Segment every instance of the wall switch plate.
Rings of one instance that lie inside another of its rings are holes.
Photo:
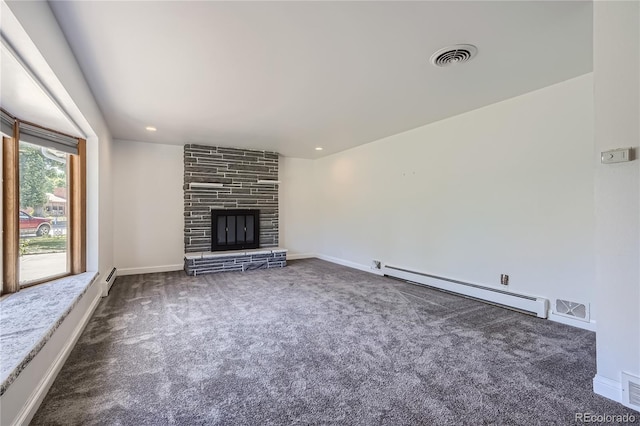
[[[629,148],[625,148],[621,149],[618,149],[606,151],[601,153],[601,163],[606,164],[612,163],[625,162],[630,161],[630,157],[631,149]]]

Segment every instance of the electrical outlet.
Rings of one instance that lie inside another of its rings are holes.
[[[505,274],[501,274],[500,281],[501,284],[504,285],[509,285],[509,275]]]
[[[620,148],[622,149],[617,149],[601,152],[601,163],[606,164],[623,162],[627,162],[631,160],[631,148]]]
[[[374,269],[381,269],[381,261],[377,260],[372,260],[372,263],[371,268]]]

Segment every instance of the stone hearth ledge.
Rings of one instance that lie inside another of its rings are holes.
[[[96,272],[87,272],[80,274],[66,277],[24,289],[4,297],[0,301],[0,306],[2,325],[0,332],[0,396],[2,396],[19,375],[50,339],[54,333],[81,299],[98,275]]]
[[[265,269],[286,266],[286,254],[288,250],[280,247],[224,251],[216,252],[198,252],[186,253],[184,260],[185,264],[184,268],[186,273],[191,276],[212,273],[222,272],[245,271],[256,269]]]
[[[185,253],[185,259],[208,259],[230,257],[235,257],[251,255],[266,255],[274,253],[284,253],[288,252],[288,249],[278,247],[274,248],[265,248],[242,250],[235,250],[212,252],[201,252]]]

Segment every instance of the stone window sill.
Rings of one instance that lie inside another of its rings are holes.
[[[3,298],[0,302],[0,320],[1,324],[0,335],[0,396],[2,396],[11,384],[44,346],[67,316],[77,304],[97,277],[97,272],[86,272],[81,274],[60,278],[47,283],[27,288]]]

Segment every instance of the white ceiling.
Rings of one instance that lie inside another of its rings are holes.
[[[278,151],[285,156],[313,158],[350,148],[581,75],[592,70],[592,2],[501,1],[355,2],[200,2],[174,1],[118,2],[55,1],[50,3],[95,95],[115,139],[175,144],[196,143]],[[449,68],[436,68],[429,64],[429,56],[444,45],[467,42],[478,46],[478,56],[469,63]],[[153,134],[144,130],[149,124],[159,129]],[[315,146],[325,147],[323,152],[314,151]]]

